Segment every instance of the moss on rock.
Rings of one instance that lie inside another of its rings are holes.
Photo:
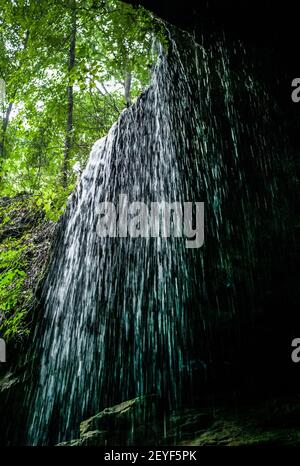
[[[240,404],[232,406],[223,405],[189,409],[185,408],[174,413],[170,413],[162,419],[161,414],[153,412],[148,421],[140,423],[135,422],[123,423],[121,428],[119,421],[124,415],[127,420],[134,419],[134,411],[141,401],[149,403],[150,399],[146,397],[141,397],[123,403],[112,408],[108,408],[81,424],[80,438],[62,443],[58,446],[114,446],[118,445],[137,446],[141,445],[164,446],[176,445],[181,446],[276,446],[283,445],[300,446],[300,420],[299,416],[300,400],[283,400],[279,399],[247,405]],[[142,425],[142,435],[137,434]]]
[[[0,198],[0,335],[7,340],[19,341],[28,334],[31,320],[31,311],[34,307],[36,300],[36,289],[43,276],[48,257],[49,249],[55,228],[55,223],[46,219],[43,209],[38,206],[36,198],[26,195],[22,195],[12,198]]]

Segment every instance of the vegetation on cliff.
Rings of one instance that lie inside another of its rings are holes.
[[[0,315],[0,334],[7,340],[19,341],[28,334],[32,311],[36,303],[36,289],[43,275],[44,267],[47,261],[49,248],[56,224],[50,220],[46,219],[44,211],[38,206],[35,198],[25,195],[13,198],[1,198],[0,203]]]

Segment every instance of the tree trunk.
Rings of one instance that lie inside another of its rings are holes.
[[[73,120],[73,84],[69,84],[67,87],[67,119],[66,134],[64,148],[64,156],[62,174],[62,185],[65,190],[68,185],[68,176],[70,155],[72,144]],[[77,23],[77,19],[76,2],[74,2],[72,6],[72,26],[70,42],[69,55],[68,72],[70,73],[73,69],[75,65],[75,51],[76,45]]]
[[[7,109],[6,109],[4,118],[2,122],[1,134],[0,139],[0,184],[2,180],[2,170],[3,162],[5,158],[5,138],[7,130],[9,123],[9,121],[13,106],[15,97],[16,95],[16,90],[15,90],[12,95],[9,103]],[[23,49],[26,50],[29,38],[30,32],[31,31],[27,30],[25,36],[24,42],[23,45]]]
[[[125,76],[124,84],[125,94],[125,99],[126,105],[128,108],[131,104],[131,87],[132,75],[130,71],[126,71]]]
[[[9,122],[9,120],[13,105],[13,102],[10,102],[6,110],[2,125],[2,131],[0,145],[0,152],[1,164],[5,156],[5,136]]]

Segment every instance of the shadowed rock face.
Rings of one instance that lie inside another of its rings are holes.
[[[187,0],[184,2],[176,2],[172,4],[166,0],[124,0],[134,6],[141,5],[155,13],[160,18],[180,27],[192,32],[203,29],[207,32],[212,31],[216,32],[223,28],[230,35],[244,39],[250,40],[259,44],[278,45],[280,43],[284,46],[289,45],[296,52],[296,47],[292,39],[297,37],[297,18],[293,18],[293,13],[295,13],[295,5],[293,1],[289,0],[283,4],[278,2],[277,4],[271,1],[247,0],[241,2],[238,0],[224,0],[222,3],[217,0]],[[284,34],[279,34],[280,30],[284,31]]]
[[[126,401],[118,405],[106,409],[85,421],[80,424],[80,439],[60,444],[63,445],[99,446],[108,444],[121,445],[125,445],[142,444],[143,442],[158,443],[164,429],[165,410],[161,399],[155,395],[147,395]]]
[[[249,446],[300,445],[299,421],[300,405],[298,400],[281,401],[275,399],[257,404],[240,405],[237,411],[233,406],[218,404],[212,406],[209,402],[205,408],[183,409],[163,416],[156,408],[159,400],[148,396],[130,400],[119,405],[106,409],[95,416],[81,423],[80,430],[80,438],[63,443],[58,446],[131,446],[148,445],[157,446],[170,445],[193,446]],[[150,417],[141,420],[138,413],[140,408],[145,409],[152,413]]]
[[[288,122],[286,129],[296,146],[298,153],[300,152],[300,145],[298,136],[300,129],[298,121],[298,107],[292,104],[290,97],[291,81],[299,75],[299,70],[297,57],[298,51],[299,12],[294,1],[277,2],[254,0],[246,0],[242,2],[238,0],[195,0],[179,1],[171,4],[168,0],[125,0],[125,2],[135,5],[141,5],[153,12],[160,18],[192,33],[201,41],[201,37],[206,37],[217,32],[224,31],[227,39],[241,40],[245,47],[253,49],[257,67],[262,65],[262,71],[259,75],[259,79],[271,88],[275,99],[282,107],[286,113],[284,117]]]
[[[39,315],[38,302],[38,288],[41,284],[49,257],[52,242],[55,235],[55,223],[46,219],[43,210],[35,203],[34,198],[27,194],[21,194],[15,197],[5,197],[0,199],[0,248],[2,253],[7,250],[20,251],[18,259],[10,262],[10,269],[19,268],[22,272],[22,287],[17,280],[5,285],[13,293],[16,289],[18,298],[12,308],[8,307],[5,313],[0,312],[0,333],[4,334],[6,346],[6,362],[0,365],[0,445],[18,443],[24,430],[24,423],[26,408],[24,410],[24,388],[30,379],[30,372],[29,365],[25,362],[30,339],[27,335],[30,323],[35,322],[35,314]],[[9,270],[8,264],[1,260],[0,270],[2,277]],[[5,308],[5,297],[2,286],[1,309]]]

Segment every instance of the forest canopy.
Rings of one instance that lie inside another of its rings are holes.
[[[152,16],[142,8],[135,8],[116,0],[1,0],[0,19],[0,114],[1,118],[0,139],[0,197],[12,197],[20,193],[26,193],[36,197],[38,203],[50,218],[56,220],[63,210],[67,198],[74,186],[78,173],[84,166],[93,143],[106,133],[125,107],[130,105],[149,83],[151,68],[155,60],[153,43],[156,26]]]

